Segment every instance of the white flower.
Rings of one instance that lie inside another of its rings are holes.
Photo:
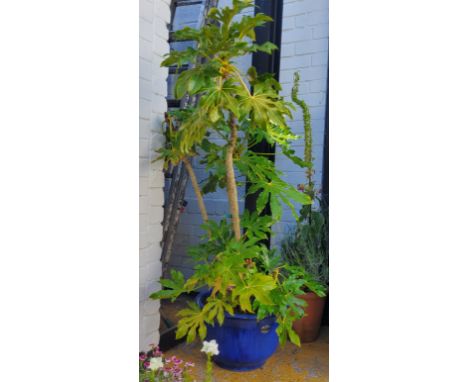
[[[215,339],[210,341],[203,341],[203,346],[201,350],[201,352],[205,352],[205,353],[213,355],[217,355],[219,354],[218,345]]]
[[[158,358],[151,358],[150,361],[149,369],[154,370],[152,371],[157,370],[163,367],[164,365],[161,357],[156,357]]]

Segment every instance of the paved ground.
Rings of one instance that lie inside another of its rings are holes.
[[[304,344],[299,348],[289,343],[283,347],[279,346],[276,352],[266,363],[262,368],[248,372],[233,372],[222,369],[214,365],[214,372],[215,382],[302,382],[306,381],[315,382],[328,382],[328,369],[329,365],[328,358],[328,327],[324,325],[316,342]],[[197,342],[192,344],[183,343],[164,353],[168,356],[176,355],[186,361],[191,361],[195,363],[195,372],[197,376],[197,382],[203,382],[203,372],[206,361],[204,354],[200,352],[201,344]],[[186,296],[182,296],[173,303],[166,300],[162,303],[161,313],[171,325],[175,324],[178,319],[176,315],[179,310],[186,306],[186,302],[193,298]],[[167,326],[161,321],[161,332]]]
[[[214,374],[215,382],[301,382],[305,381],[316,382],[323,382],[328,381],[328,327],[322,327],[320,336],[318,340],[312,343],[304,344],[299,348],[289,343],[283,347],[279,347],[275,354],[270,358],[262,368],[248,372],[231,372],[214,366]],[[196,366],[195,371],[197,375],[197,382],[203,382],[203,371],[206,360],[200,351],[201,347],[200,343],[194,343],[189,345],[184,343],[165,353],[168,356],[176,355],[186,361],[190,361],[195,362]]]

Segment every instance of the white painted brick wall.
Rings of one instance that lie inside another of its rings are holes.
[[[154,149],[160,147],[164,142],[164,138],[161,132],[161,126],[166,108],[165,96],[167,91],[166,80],[168,72],[166,68],[161,68],[160,63],[164,54],[169,50],[167,42],[168,35],[167,28],[170,18],[169,0],[140,0],[140,81],[140,130],[139,136],[140,180],[140,248],[139,323],[140,327],[139,345],[140,349],[148,349],[150,343],[159,343],[159,302],[148,299],[148,295],[158,287],[157,282],[161,274],[161,248],[164,195],[164,179],[161,163],[150,163],[154,156]]]
[[[326,88],[328,55],[328,0],[285,0],[283,11],[283,24],[280,79],[283,89],[283,94],[290,101],[290,94],[293,83],[293,75],[295,71],[300,71],[301,79],[299,92],[300,96],[309,106],[312,118],[313,153],[315,172],[314,178],[317,188],[321,187],[325,117]],[[276,165],[284,174],[283,178],[294,185],[306,182],[304,171],[290,162],[287,158],[277,153],[275,161]],[[283,219],[273,227],[274,233],[273,244],[278,245],[287,231],[295,225],[295,220],[287,207],[285,207]],[[303,136],[302,113],[298,107],[290,124],[294,133]],[[292,144],[297,153],[303,158],[304,143],[301,139]]]

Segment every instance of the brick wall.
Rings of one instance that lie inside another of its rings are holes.
[[[313,141],[313,152],[315,172],[314,179],[318,188],[321,188],[326,98],[328,51],[328,0],[285,0],[283,10],[283,28],[282,33],[280,81],[283,88],[283,93],[289,101],[293,82],[293,73],[299,70],[301,77],[299,92],[299,98],[304,99],[310,109],[312,119]],[[294,185],[306,182],[304,171],[282,155],[277,152],[275,160],[276,165],[284,174],[283,179]],[[273,244],[277,245],[289,229],[295,225],[295,220],[288,208],[284,207],[283,219],[273,227],[275,233]],[[290,124],[294,133],[303,136],[303,123],[301,111],[298,107]],[[304,143],[303,138],[294,143],[297,154],[303,158]]]
[[[157,282],[161,273],[161,264],[160,260],[161,252],[162,227],[164,196],[163,190],[164,180],[161,163],[150,163],[154,156],[154,149],[160,147],[164,141],[161,128],[161,124],[166,110],[167,79],[167,69],[159,67],[162,57],[169,49],[167,42],[168,36],[167,24],[170,20],[169,0],[140,0],[140,49],[139,53],[140,71],[139,75],[140,93],[139,103],[140,147],[139,151],[140,167],[139,175],[140,185],[140,265],[139,319],[140,329],[139,343],[140,349],[147,349],[150,343],[159,343],[159,302],[148,299],[148,295],[158,287]]]

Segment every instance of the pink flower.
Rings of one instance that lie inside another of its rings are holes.
[[[144,367],[147,368],[149,367],[150,363],[149,361],[145,361],[144,363]]]
[[[185,365],[187,367],[194,367],[195,366],[194,363],[190,362],[186,362]]]
[[[183,361],[179,359],[177,359],[172,362],[176,365],[181,365],[179,364],[183,363]]]

